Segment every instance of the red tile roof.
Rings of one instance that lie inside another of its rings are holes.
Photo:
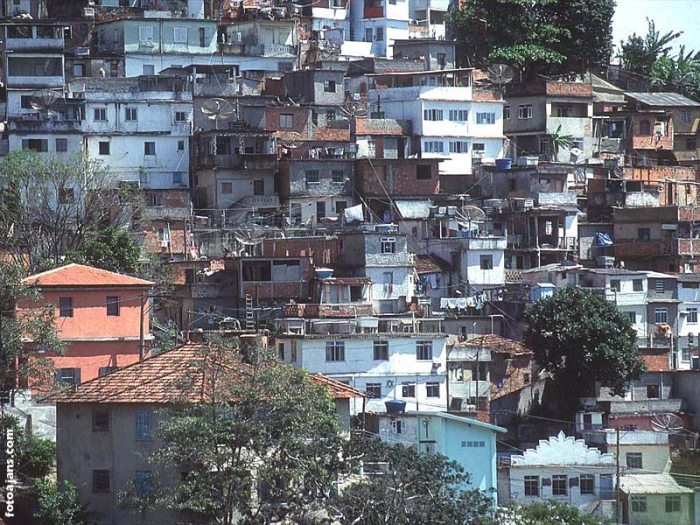
[[[45,402],[68,403],[149,403],[164,404],[182,400],[183,384],[189,387],[184,401],[195,403],[207,401],[205,390],[197,385],[204,385],[207,371],[207,359],[201,352],[202,344],[188,343],[174,349],[81,384],[72,391],[66,391],[48,396]],[[310,375],[311,382],[328,388],[333,399],[345,399],[364,396],[361,392],[349,386],[318,374]],[[232,359],[229,365],[224,364],[232,374],[244,374],[249,367]]]
[[[497,353],[510,353],[515,355],[532,354],[530,350],[525,347],[522,343],[493,334],[491,334],[471,339],[465,342],[459,343],[455,346],[473,348],[483,348],[488,349],[492,352]]]
[[[43,287],[141,287],[147,288],[155,284],[152,282],[105,270],[73,263],[27,277],[22,282],[28,285],[37,285]]]

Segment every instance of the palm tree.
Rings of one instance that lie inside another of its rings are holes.
[[[573,137],[570,135],[562,134],[561,129],[561,123],[555,131],[549,134],[548,135],[551,147],[550,156],[550,162],[557,162],[559,152],[561,148],[571,148],[574,143]]]

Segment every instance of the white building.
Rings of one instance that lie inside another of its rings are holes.
[[[560,432],[558,436],[551,437],[547,440],[541,440],[536,448],[526,450],[523,455],[511,456],[510,466],[499,470],[498,497],[499,503],[513,502],[525,505],[536,502],[556,500],[578,507],[588,512],[595,510],[604,515],[610,515],[613,509],[616,465],[614,455],[609,453],[602,454],[597,448],[589,448],[583,440],[577,440]]]
[[[449,70],[370,75],[373,89],[368,92],[368,101],[378,106],[387,118],[411,120],[414,140],[414,151],[419,151],[422,158],[438,158],[443,160],[440,165],[440,175],[472,174],[472,158],[496,158],[501,155],[503,146],[503,101],[490,97],[476,97],[471,82],[471,70],[467,69]]]
[[[191,133],[192,111],[192,93],[184,89],[185,78],[141,77],[137,78],[85,78],[84,85],[85,118],[83,124],[85,151],[90,157],[102,160],[121,181],[134,181],[144,187],[156,189],[184,188],[189,186],[189,140]]]
[[[371,55],[380,57],[393,58],[393,40],[408,39],[409,33],[409,0],[362,0],[350,3],[351,34],[349,39],[353,41],[371,43]]]
[[[275,338],[279,357],[285,362],[346,383],[369,394],[365,409],[369,411],[385,412],[385,401],[401,400],[406,402],[406,411],[443,411],[447,409],[446,368],[446,334],[442,332],[442,318],[357,317],[348,319],[308,319],[290,318],[278,320],[278,334]],[[353,414],[361,412],[363,408],[359,400],[350,408]]]
[[[700,343],[700,324],[698,318],[698,312],[700,308],[700,282],[696,274],[678,274],[679,317],[677,331],[678,342],[681,358],[678,364],[678,369],[687,369],[700,366],[700,359],[698,359],[697,348]],[[692,362],[695,357],[695,364]]]

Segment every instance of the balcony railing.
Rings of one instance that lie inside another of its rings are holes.
[[[245,55],[262,56],[266,57],[271,56],[277,57],[294,56],[295,52],[294,47],[289,45],[264,43],[265,44],[247,44],[245,47]]]
[[[282,311],[282,316],[296,318],[296,317],[317,318],[331,318],[335,317],[346,318],[350,316],[372,316],[372,304],[359,304],[343,303],[341,304],[288,304],[283,306]]]
[[[250,169],[274,169],[277,165],[277,158],[276,154],[241,154],[242,164],[243,168],[247,170]]]

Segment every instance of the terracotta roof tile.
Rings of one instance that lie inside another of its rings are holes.
[[[485,348],[495,353],[511,353],[516,355],[523,354],[531,354],[532,352],[519,342],[493,334],[474,338],[465,342],[459,343],[455,346],[474,348]]]
[[[195,403],[206,401],[204,393],[196,387],[204,383],[206,368],[205,359],[200,352],[201,344],[189,343],[123,368],[104,376],[82,383],[73,390],[54,394],[46,398],[45,402],[68,403],[149,403],[164,404],[182,400],[181,393],[183,385],[193,386],[184,400]],[[364,396],[361,392],[349,386],[318,374],[309,376],[312,382],[327,387],[333,399],[345,399]],[[236,362],[230,369],[235,374],[245,373],[247,366]]]
[[[345,129],[328,128],[324,128],[313,126],[313,136],[312,140],[318,141],[350,142],[350,132],[349,128]]]
[[[78,286],[89,287],[93,286],[134,287],[150,287],[155,284],[152,282],[105,270],[83,265],[73,263],[62,267],[57,268],[33,275],[25,278],[22,282],[28,285],[38,285],[44,287],[69,287]]]

